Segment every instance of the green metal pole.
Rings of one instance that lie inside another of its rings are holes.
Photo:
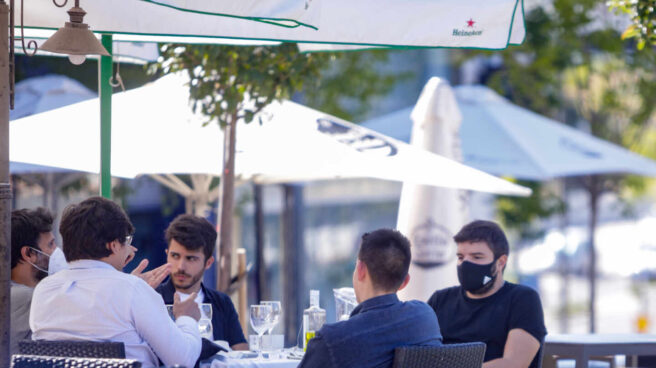
[[[100,169],[101,173],[100,190],[100,196],[107,198],[111,198],[111,130],[112,88],[110,81],[113,71],[113,63],[112,56],[101,56],[99,63],[99,79],[100,117],[100,123],[101,127],[100,132],[100,138],[101,162]],[[102,35],[101,42],[110,55],[112,54],[112,35]]]

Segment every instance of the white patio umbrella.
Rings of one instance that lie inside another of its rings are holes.
[[[464,224],[467,219],[468,208],[465,194],[455,189],[440,188],[403,183],[396,229],[409,236],[413,249],[412,263],[409,272],[412,282],[400,292],[400,296],[405,299],[427,300],[435,290],[457,284],[457,279],[454,271],[456,262],[455,247],[452,237]],[[462,118],[452,89],[447,81],[435,77],[430,79],[424,87],[411,116],[413,121],[412,130],[411,145],[433,152],[457,161],[461,161],[459,129]]]
[[[80,4],[87,12],[85,20],[96,33],[114,34],[116,41],[132,36],[146,36],[149,40],[159,42],[158,37],[177,37],[178,41],[185,43],[184,37],[220,37],[236,39],[286,41],[324,44],[429,47],[456,47],[502,49],[511,44],[519,44],[524,40],[523,0],[361,0],[357,1],[341,0],[320,1],[316,0],[251,0],[233,1],[223,0],[210,2],[202,0],[107,0],[103,1],[84,1]],[[67,17],[64,11],[56,12],[49,6],[26,7],[25,27],[40,29],[56,29],[62,26]]]
[[[14,110],[10,111],[10,121],[34,114],[50,110],[85,100],[96,98],[97,94],[86,87],[76,80],[62,75],[51,74],[43,76],[34,77],[23,80],[17,83],[15,87],[15,105]]]
[[[104,33],[128,33],[146,35],[179,36],[221,36],[226,23],[232,20],[249,24],[253,21],[269,26],[280,26],[284,28],[306,27],[316,29],[321,5],[321,0],[242,0],[238,1],[224,0],[104,0],[102,1],[81,1],[80,6],[86,11],[85,22],[90,25],[92,30]],[[40,29],[47,28],[56,29],[63,26],[68,17],[65,11],[54,12],[52,4],[45,6],[32,6],[26,4],[24,16],[24,26]],[[19,10],[22,4],[16,4]]]
[[[253,180],[260,183],[315,180],[346,177],[368,177],[392,180],[404,180],[420,184],[459,188],[509,194],[528,195],[527,189],[411,146],[290,101],[269,105],[261,115],[263,123],[244,124],[238,129],[237,146],[237,177],[241,180]],[[115,95],[113,107],[115,119],[112,132],[112,172],[117,176],[130,178],[140,174],[172,174],[179,173],[220,175],[222,158],[221,131],[215,123],[202,127],[207,118],[190,110],[187,77],[183,72],[166,76],[148,85]],[[11,157],[14,162],[24,163],[98,173],[99,169],[99,149],[98,105],[93,101],[87,101],[11,122]]]
[[[529,180],[545,180],[562,177],[607,174],[629,174],[656,177],[656,162],[628,150],[515,105],[500,96],[485,86],[460,86],[454,88],[457,100],[463,116],[461,135],[464,163],[473,167],[498,175],[502,175]],[[363,125],[380,132],[405,141],[410,138],[410,107],[364,123]],[[598,193],[590,197],[591,218],[595,219],[589,223],[589,239],[593,243],[596,223]],[[594,315],[594,287],[591,288],[591,314]],[[590,261],[591,267],[595,269],[595,261]],[[595,282],[591,276],[591,286]]]
[[[616,145],[513,104],[487,87],[478,85],[476,86],[455,86],[454,90],[463,118],[460,133],[463,155],[463,163],[489,173],[529,180],[545,180],[559,177],[598,174],[627,173],[648,176],[656,176],[656,162]],[[366,127],[406,142],[410,140],[411,130],[410,107],[361,123]]]

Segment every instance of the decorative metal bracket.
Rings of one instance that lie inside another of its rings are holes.
[[[20,41],[24,54],[30,57],[35,55],[38,50],[37,42],[33,40],[28,41],[26,47],[24,32],[24,1],[20,0],[21,5],[20,22],[20,37],[15,37],[15,33],[14,29],[15,25],[14,16],[14,0],[10,0],[9,29],[9,63],[10,105],[10,109],[14,109],[15,79],[15,54],[14,49],[16,41]],[[57,0],[52,0],[55,6],[60,8],[66,6],[69,0],[65,0],[61,3],[58,3]],[[79,6],[79,0],[75,0],[76,7]]]

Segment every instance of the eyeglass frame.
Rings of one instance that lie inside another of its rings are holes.
[[[130,246],[133,240],[133,235],[128,235],[124,238],[123,245],[125,245]]]

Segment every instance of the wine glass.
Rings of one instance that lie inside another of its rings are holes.
[[[275,327],[279,322],[280,317],[281,313],[281,302],[279,301],[263,301],[262,300],[261,305],[270,305],[272,309],[272,316],[270,328],[267,330],[270,336],[272,332]]]
[[[201,312],[201,317],[198,322],[199,330],[201,337],[205,338],[211,341],[214,340],[213,335],[213,328],[211,320],[212,316],[212,305],[208,303],[203,303],[198,305]]]
[[[272,307],[269,305],[250,305],[250,322],[253,329],[258,335],[258,344],[257,348],[258,352],[258,359],[262,359],[261,339],[263,334],[268,329],[272,319]]]

